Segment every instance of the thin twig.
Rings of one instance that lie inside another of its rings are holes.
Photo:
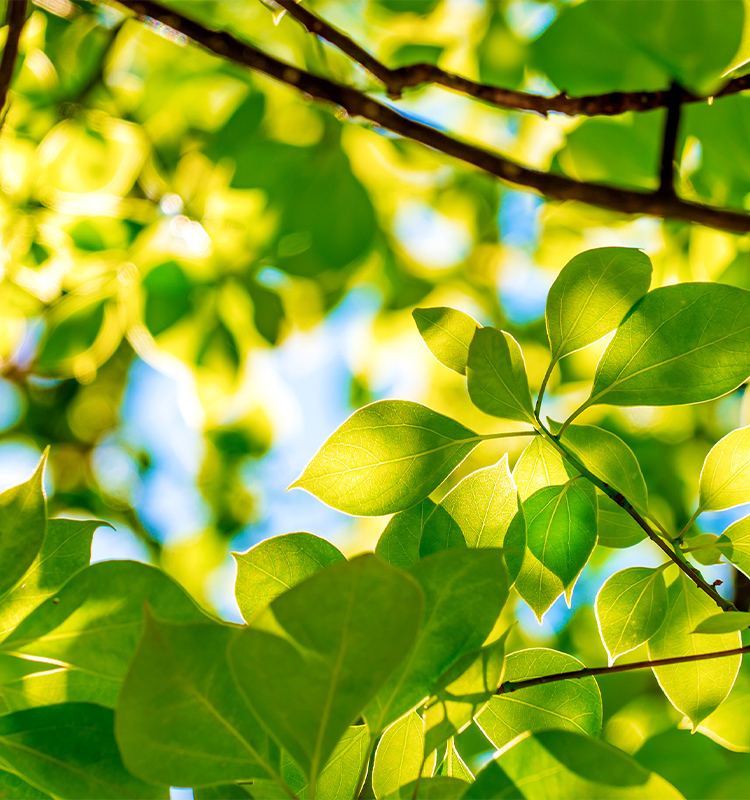
[[[658,191],[662,196],[675,197],[675,168],[676,150],[681,111],[681,103],[682,89],[676,82],[671,85],[668,96],[667,116],[665,122],[663,135],[660,174],[660,182]]]
[[[547,675],[514,682],[505,682],[497,689],[496,694],[502,695],[514,692],[524,688],[565,680],[575,680],[589,677],[671,665],[727,657],[734,655],[740,655],[750,652],[750,644],[745,646],[728,650],[642,661],[605,667],[585,668],[573,671]]]
[[[750,232],[750,215],[723,208],[715,208],[674,197],[663,197],[657,192],[647,192],[578,181],[564,176],[528,168],[480,147],[460,140],[433,128],[404,116],[392,108],[376,101],[359,91],[313,74],[275,58],[225,32],[213,31],[152,0],[135,0],[124,4],[140,17],[150,18],[183,34],[216,54],[276,79],[316,99],[332,103],[342,108],[351,116],[361,117],[404,137],[424,144],[440,152],[483,170],[509,183],[534,189],[552,200],[575,200],[617,212],[683,220],[737,233]]]
[[[560,439],[561,432],[557,436],[553,435],[539,421],[539,430],[547,441],[573,466],[592,483],[628,513],[647,535],[652,542],[658,546],[699,589],[705,593],[723,610],[736,610],[733,604],[721,596],[716,589],[705,581],[699,571],[690,565],[681,552],[673,550],[649,524],[631,503],[621,493],[599,478],[589,470],[568,450]]]
[[[27,0],[8,0],[5,24],[9,27],[6,41],[0,61],[0,114],[0,128],[1,130],[5,119],[5,109],[17,59],[20,39],[26,21],[27,9]]]
[[[363,67],[383,83],[390,97],[399,98],[405,89],[430,84],[439,85],[502,108],[524,111],[533,111],[546,116],[552,111],[570,116],[613,116],[629,111],[642,112],[670,106],[671,90],[631,92],[613,92],[597,95],[570,97],[565,92],[550,97],[484,84],[447,71],[428,63],[419,63],[391,69],[351,38],[295,0],[275,0],[276,4],[283,8],[309,31],[328,41]],[[731,80],[712,97],[718,98],[750,89],[750,74]],[[679,104],[705,102],[708,98],[679,89]]]

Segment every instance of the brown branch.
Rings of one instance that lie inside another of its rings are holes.
[[[477,82],[427,63],[414,64],[392,69],[376,58],[359,44],[295,0],[274,0],[310,32],[328,41],[363,67],[383,83],[390,97],[399,98],[405,89],[431,84],[439,85],[502,108],[524,111],[533,111],[546,116],[552,111],[570,116],[613,116],[629,111],[642,112],[671,106],[672,90],[629,92],[613,92],[597,95],[570,97],[564,92],[552,97],[498,87]],[[718,98],[750,89],[750,74],[731,80],[712,97]],[[679,89],[679,104],[705,102],[708,98]]]
[[[361,117],[404,137],[424,144],[440,152],[477,167],[509,183],[533,189],[554,200],[575,200],[617,212],[683,220],[737,233],[750,232],[750,215],[722,208],[716,208],[672,197],[663,197],[656,192],[622,189],[609,186],[578,181],[564,176],[531,169],[480,147],[460,140],[410,118],[354,89],[313,74],[275,58],[225,32],[215,32],[152,0],[133,0],[121,3],[143,18],[150,18],[183,34],[216,54],[276,79],[316,99],[332,103],[342,108],[351,116]]]
[[[681,112],[681,103],[682,89],[675,81],[669,91],[667,115],[664,126],[661,158],[659,195],[670,197],[675,196],[675,163],[677,142]]]
[[[671,665],[726,657],[750,653],[750,644],[745,646],[728,650],[642,661],[605,667],[585,668],[568,672],[558,673],[512,682],[505,682],[496,690],[496,694],[500,695],[514,692],[524,688],[565,680],[574,680],[596,676]]]
[[[15,68],[18,53],[20,38],[26,21],[27,9],[27,0],[8,0],[5,23],[8,27],[8,33],[0,64],[0,113],[5,110],[8,96]],[[4,123],[5,113],[0,118],[0,130]]]

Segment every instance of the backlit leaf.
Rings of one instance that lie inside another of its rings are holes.
[[[695,628],[695,633],[710,634],[714,634],[729,633],[735,631],[740,631],[750,627],[750,612],[734,611],[728,611],[719,613],[704,619]]]
[[[646,538],[647,534],[630,515],[607,495],[597,492],[598,512],[598,544],[612,548],[626,548],[636,544]]]
[[[233,554],[237,565],[237,578],[235,586],[235,593],[240,610],[245,620],[249,622],[276,597],[326,566],[346,560],[335,546],[323,539],[305,532],[299,532],[268,538],[246,552]]]
[[[503,748],[520,734],[556,728],[572,731],[595,737],[599,735],[602,723],[602,704],[600,691],[594,678],[588,677],[578,680],[562,681],[523,688],[513,692],[494,696],[477,718],[477,723],[496,748]],[[544,648],[533,648],[506,655],[504,683],[524,680],[561,672],[574,671],[585,667],[576,658],[561,652]]]
[[[420,502],[435,489],[481,440],[475,433],[457,422],[413,401],[377,401],[357,411],[328,439],[292,487],[302,487],[335,508],[356,515],[378,515],[401,511]]]
[[[498,464],[472,473],[461,481],[441,502],[425,522],[419,547],[420,557],[445,549],[458,548],[503,547],[511,583],[520,571],[525,544],[525,522],[517,490],[509,469],[506,453]]]
[[[413,781],[386,796],[384,800],[412,800],[417,790],[420,800],[454,800],[461,797],[470,784],[458,778],[443,776],[420,778],[417,788],[417,782]]]
[[[466,374],[466,369],[471,341],[479,326],[473,318],[462,312],[452,308],[438,307],[434,308],[418,308],[413,311],[413,316],[420,333],[425,342],[437,360],[445,366],[462,375]]]
[[[494,549],[442,551],[422,559],[411,568],[410,573],[422,587],[426,598],[424,616],[414,647],[405,661],[390,678],[365,711],[364,716],[374,736],[430,695],[438,680],[459,658],[481,646],[495,625],[508,596],[508,585],[505,573],[502,551]]]
[[[648,640],[659,629],[667,609],[667,589],[661,568],[630,567],[615,573],[604,584],[596,597],[596,613],[602,639],[609,656],[610,664],[621,654],[629,652]]]
[[[468,800],[525,800],[524,795],[501,768],[496,761],[490,761],[477,775],[475,780],[462,796]]]
[[[510,334],[488,327],[478,329],[474,335],[469,351],[467,370],[468,391],[472,401],[479,409],[492,416],[534,424],[533,409],[523,357],[520,347]]]
[[[683,283],[655,289],[638,302],[628,317],[620,326],[598,364],[591,396],[585,406],[603,403],[628,406],[651,405],[657,406],[704,402],[722,396],[739,386],[750,374],[750,291],[717,283]]]
[[[422,769],[424,754],[424,723],[421,717],[416,711],[412,711],[391,725],[384,733],[377,748],[373,767],[372,782],[375,797],[380,798],[396,791],[401,787],[415,780],[419,776]],[[430,776],[434,769],[436,757],[433,751],[421,774]]]
[[[746,517],[734,523],[726,529],[716,542],[717,549],[738,569],[746,575],[750,576],[750,517]]]
[[[682,573],[668,588],[668,609],[663,623],[648,643],[649,659],[657,659],[724,650],[739,647],[741,638],[738,632],[719,634],[697,634],[693,632],[703,621],[715,613],[717,606]],[[689,718],[695,727],[715,710],[726,699],[734,684],[741,662],[741,655],[712,660],[688,662],[654,668],[654,673],[663,691],[672,704]]]
[[[562,486],[579,473],[570,464],[566,462],[557,450],[540,436],[536,436],[522,452],[513,470],[513,477],[523,503],[538,490],[551,486]]]
[[[563,591],[569,603],[574,584],[594,549],[597,539],[597,501],[593,485],[579,478],[560,486],[551,486],[537,491],[523,505],[527,526],[527,547],[520,572],[515,583],[516,590],[540,619]]]
[[[652,269],[650,259],[641,250],[621,247],[603,247],[585,251],[572,258],[561,271],[548,293],[545,316],[553,363],[567,354],[591,344],[617,327],[630,308],[649,290]]]
[[[731,432],[721,439],[711,450],[705,460],[700,477],[700,509],[704,511],[712,511],[724,509],[750,501],[750,427],[744,427]]]
[[[273,736],[291,754],[313,787],[343,734],[413,646],[424,604],[419,586],[408,575],[389,566],[372,554],[330,566],[273,600],[270,607],[286,638],[250,628],[239,633],[229,650],[231,668],[242,693]]]
[[[455,777],[470,784],[474,782],[474,776],[457,751],[453,740],[451,739],[448,744],[445,757],[437,773],[438,776]]]
[[[42,545],[45,534],[46,518],[46,505],[42,484],[43,471],[46,459],[46,454],[41,460],[32,477],[24,483],[13,487],[0,494],[0,562],[3,566],[0,572],[0,595],[6,594],[21,579],[36,557]]]

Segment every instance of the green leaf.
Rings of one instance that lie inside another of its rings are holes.
[[[498,688],[503,674],[506,634],[499,639],[475,651],[468,653],[460,659],[439,678],[424,708],[424,716],[426,729],[425,752],[431,752],[462,731],[488,702]]]
[[[561,486],[567,483],[570,479],[578,474],[574,468],[564,461],[560,453],[541,437],[541,435],[533,438],[529,445],[523,450],[513,470],[513,477],[523,503],[532,495],[539,490],[551,486]]]
[[[44,540],[46,521],[46,503],[42,487],[43,472],[46,460],[46,452],[31,478],[27,482],[11,488],[0,494],[0,562],[3,566],[0,572],[0,597],[9,591],[23,576],[36,558]]]
[[[464,791],[468,788],[469,784],[464,781],[454,777],[436,776],[437,777],[420,778],[418,786],[418,800],[453,800],[463,796]],[[417,786],[417,782],[413,781],[386,796],[384,800],[413,800]]]
[[[503,547],[509,575],[512,582],[520,571],[526,540],[525,521],[517,490],[508,466],[508,458],[506,453],[496,465],[473,472],[459,483],[441,502],[425,522],[419,547],[419,556],[424,557],[438,551],[455,548]]]
[[[0,636],[10,632],[16,625],[45,599],[59,590],[70,577],[89,563],[92,537],[96,529],[101,526],[113,527],[108,523],[96,520],[57,519],[48,519],[43,544],[37,556],[21,580],[0,599]]]
[[[367,516],[392,513],[411,507],[427,497],[453,470],[483,438],[455,421],[413,401],[377,401],[357,411],[327,440],[300,477],[291,486],[305,489],[329,505],[348,513]]]
[[[662,623],[667,610],[667,589],[663,575],[663,568],[630,567],[613,574],[602,586],[596,598],[596,614],[603,643],[608,652],[610,666],[619,655],[629,652],[650,639]]]
[[[322,772],[318,781],[317,793],[318,797],[333,800],[349,800],[356,795],[361,771],[368,757],[370,736],[365,724],[348,727]],[[282,756],[282,778],[299,798],[307,798],[309,794],[306,781],[299,769],[288,754],[284,752]],[[274,783],[269,785],[279,793],[280,787]],[[259,782],[253,782],[254,790]],[[265,780],[264,784],[271,783]]]
[[[535,420],[523,356],[519,345],[510,334],[487,327],[478,329],[474,335],[469,350],[467,369],[468,392],[473,403],[481,410],[493,416],[535,424]]]
[[[646,538],[647,534],[635,521],[632,516],[619,506],[607,495],[597,492],[598,512],[598,544],[611,548],[626,548],[636,544]]]
[[[720,551],[735,567],[746,575],[750,577],[750,517],[746,517],[734,523],[726,529],[716,542],[716,546]]]
[[[174,624],[161,621],[147,613],[142,637],[119,695],[116,718],[116,738],[125,764],[135,775],[158,784],[200,786],[245,779],[279,776],[278,751],[246,703],[231,675],[226,654],[230,642],[237,632],[237,628],[213,623]]]
[[[694,630],[695,633],[708,634],[720,634],[743,630],[750,627],[750,612],[732,611],[727,611],[706,618],[699,623]]]
[[[595,737],[600,733],[602,721],[602,700],[596,680],[590,676],[579,680],[562,681],[523,688],[513,692],[494,696],[475,720],[496,748],[503,748],[521,734],[555,728],[573,731]],[[515,682],[561,672],[574,671],[585,667],[578,659],[564,653],[544,648],[535,648],[515,652],[506,656],[504,682]]]
[[[115,705],[118,691],[141,634],[143,621],[143,603],[146,599],[158,618],[184,622],[205,621],[206,616],[180,586],[160,570],[142,563],[127,561],[108,561],[97,563],[77,573],[52,597],[43,602],[0,644],[0,652],[57,660],[67,670],[80,671],[86,674],[88,680],[78,685],[79,691],[89,687],[86,697],[104,705]]]
[[[424,723],[420,715],[415,711],[411,711],[388,728],[383,735],[377,749],[373,766],[372,781],[373,790],[376,798],[380,798],[395,792],[401,787],[417,779],[420,774],[431,776],[435,766],[436,756],[434,751],[423,766],[424,750]]]
[[[269,607],[287,638],[248,628],[239,633],[229,649],[230,664],[237,683],[252,708],[278,742],[291,754],[313,787],[343,734],[413,646],[424,604],[419,586],[408,575],[389,566],[370,554],[326,568],[274,600]]]
[[[662,625],[648,643],[648,651],[650,660],[730,649],[740,646],[740,636],[738,632],[711,635],[692,633],[703,621],[714,614],[716,607],[712,600],[695,586],[684,574],[680,574],[668,591],[668,610]],[[726,699],[734,684],[741,662],[741,655],[712,660],[681,663],[652,669],[660,686],[671,703],[691,720],[694,728],[717,708]]]
[[[515,584],[516,590],[540,619],[563,591],[569,604],[574,584],[594,549],[597,539],[597,502],[593,484],[577,479],[560,486],[551,486],[537,491],[522,505],[527,524],[527,545],[522,567]]]
[[[524,795],[499,766],[497,761],[490,761],[477,775],[473,783],[461,797],[467,800],[525,800]]]
[[[445,366],[460,374],[465,375],[471,341],[479,325],[472,317],[455,309],[443,307],[434,308],[417,308],[412,313],[416,324],[423,339],[436,359]]]
[[[746,753],[750,752],[750,682],[744,669],[738,676],[737,683],[729,697],[711,714],[698,725],[697,730],[723,747],[732,751]]]
[[[750,425],[731,432],[720,440],[711,450],[705,460],[700,477],[700,501],[699,508],[703,511],[713,511],[725,509],[750,501]]]
[[[404,569],[408,569],[419,560],[419,549],[424,525],[426,521],[436,508],[436,504],[428,498],[418,505],[394,515],[385,528],[378,541],[375,550],[376,554],[392,566]]]
[[[650,405],[658,406],[704,402],[721,396],[738,387],[750,374],[750,292],[736,287],[713,283],[685,283],[660,288],[648,293],[635,307],[620,327],[598,363],[591,396],[584,407],[602,403],[627,406]]]
[[[114,736],[114,715],[111,709],[88,703],[66,703],[21,711],[0,717],[0,759],[39,789],[57,797],[79,800],[122,800],[169,798],[169,789],[144,783],[128,773],[122,764]]]
[[[639,463],[629,446],[614,434],[599,427],[588,425],[568,425],[561,437],[561,442],[594,474],[629,500],[642,513],[648,513],[648,494],[644,478]]]
[[[686,539],[685,544],[687,546],[685,552],[690,552],[691,557],[701,564],[708,565],[719,564],[723,554],[721,548],[717,546],[719,538],[716,534],[698,534]]]
[[[452,738],[448,743],[446,755],[436,775],[440,776],[455,777],[470,784],[474,781],[474,776],[457,751]]]
[[[547,300],[545,317],[553,364],[566,355],[589,345],[616,328],[635,302],[645,295],[650,285],[652,268],[650,260],[640,249],[619,247],[603,247],[585,251],[572,258],[562,270],[550,289]]]
[[[28,783],[16,774],[2,770],[0,770],[0,798],[23,798],[23,800],[54,800],[49,794]]]
[[[683,800],[682,795],[659,775],[644,768],[626,754],[608,744],[568,730],[547,730],[523,736],[496,759],[501,768],[523,793],[527,800],[579,800],[583,798],[615,800]]]
[[[363,714],[373,735],[377,735],[391,723],[431,694],[438,680],[459,658],[481,646],[494,627],[508,597],[508,584],[501,551],[496,549],[442,551],[421,560],[409,571],[422,588],[426,597],[424,615],[415,645],[406,660],[390,678]]]
[[[264,788],[268,787],[271,790],[266,792],[265,797],[269,799],[278,796],[284,800],[288,800],[288,794],[282,790],[280,786],[270,781],[254,781],[252,785],[240,784],[235,783],[218,785],[207,787],[195,787],[193,790],[193,796],[194,800],[246,800],[253,797],[250,790],[262,784]],[[274,794],[274,789],[277,794]]]
[[[237,577],[235,587],[235,596],[244,619],[249,622],[275,598],[325,567],[345,560],[343,554],[331,543],[309,533],[300,532],[272,537],[261,542],[245,553],[233,553],[237,566]]]

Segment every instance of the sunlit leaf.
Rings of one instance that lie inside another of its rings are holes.
[[[474,319],[460,311],[451,308],[439,307],[437,308],[418,308],[413,311],[413,316],[420,333],[425,342],[437,360],[447,367],[460,374],[465,374],[469,355],[469,348],[473,337],[479,326]]]
[[[469,786],[467,782],[455,777],[437,776],[419,779],[419,783],[413,781],[386,796],[384,800],[411,800],[414,796],[415,791],[418,791],[418,797],[422,800],[453,800],[462,796]]]
[[[750,517],[746,517],[734,523],[726,529],[716,542],[716,546],[725,557],[738,569],[746,575],[750,575]]]
[[[74,575],[59,591],[36,608],[0,645],[1,652],[56,660],[68,669],[85,672],[92,699],[101,704],[114,706],[119,688],[140,637],[143,623],[143,604],[146,600],[159,618],[173,621],[194,622],[205,621],[206,617],[184,590],[162,571],[142,563],[127,561],[106,561],[92,565]]]
[[[445,757],[437,773],[438,776],[455,777],[470,784],[474,782],[474,775],[463,760],[456,749],[454,741],[451,739],[448,744]]]
[[[345,559],[338,549],[327,541],[309,533],[299,532],[268,538],[244,553],[233,553],[237,567],[235,594],[240,610],[245,620],[250,621],[277,596],[324,568]]]
[[[540,619],[563,591],[569,603],[574,584],[594,549],[597,539],[597,501],[593,485],[578,478],[560,486],[552,486],[539,490],[523,503],[523,509],[527,525],[527,547],[520,572],[515,583],[516,590]]]
[[[750,612],[734,611],[726,611],[703,619],[695,628],[695,633],[708,634],[717,634],[730,633],[734,631],[740,631],[750,627]]]
[[[597,493],[598,509],[598,544],[612,548],[627,548],[645,539],[647,535],[641,526],[622,508],[613,501],[609,496],[602,493]]]
[[[723,395],[739,386],[750,373],[750,292],[736,287],[713,283],[684,283],[655,289],[644,297],[620,326],[598,364],[591,396],[585,405],[605,403],[625,406],[653,405],[657,406],[704,402]]]
[[[479,442],[481,437],[462,425],[417,403],[406,401],[379,401],[357,411],[328,439],[292,487],[304,488],[334,508],[357,515],[378,515],[401,511],[420,502],[436,488]]]
[[[733,649],[740,646],[740,636],[738,632],[719,634],[697,634],[692,632],[706,619],[714,615],[716,607],[712,600],[695,586],[686,576],[681,573],[668,590],[668,609],[663,623],[648,643],[649,659],[656,659]],[[692,721],[694,727],[707,717],[726,699],[734,684],[741,662],[740,655],[711,660],[688,662],[654,668],[654,673],[663,691],[672,704]]]
[[[425,753],[424,742],[424,723],[421,717],[416,711],[412,711],[391,725],[382,736],[377,749],[373,766],[372,781],[373,790],[376,798],[380,798],[397,791],[400,787],[412,782],[421,774],[429,776],[433,774],[436,758],[434,751],[422,767]]]
[[[604,583],[596,598],[596,613],[601,635],[611,663],[620,655],[634,649],[649,639],[659,629],[667,610],[667,591],[662,568],[630,567],[615,573]]]
[[[520,347],[510,334],[489,327],[477,329],[470,345],[467,367],[468,392],[473,402],[479,409],[492,416],[534,424],[533,410],[523,356]]]
[[[442,551],[421,560],[411,568],[410,573],[422,587],[426,598],[423,620],[414,647],[405,661],[390,678],[364,713],[365,720],[375,735],[388,725],[431,694],[438,680],[459,658],[481,646],[497,621],[508,596],[508,584],[501,550],[495,549]]]
[[[649,258],[641,250],[619,247],[604,247],[585,251],[575,256],[562,270],[550,289],[546,306],[546,325],[552,353],[552,363],[571,352],[587,346],[616,328],[635,302],[647,292],[650,284],[652,267]]]
[[[498,464],[472,473],[461,481],[438,505],[424,524],[419,549],[420,557],[445,549],[458,548],[503,547],[511,583],[520,571],[525,544],[525,521],[517,490],[509,469],[506,454]]]
[[[477,775],[475,780],[462,796],[468,800],[524,800],[524,795],[501,768],[496,761],[490,761]]]
[[[263,724],[296,761],[313,787],[342,736],[412,647],[422,613],[422,593],[417,583],[404,573],[386,565],[374,555],[367,555],[325,569],[278,597],[269,605],[286,638],[250,628],[239,633],[229,650],[231,668],[241,691]]]
[[[183,783],[195,786],[261,777],[280,776],[278,751],[259,722],[249,709],[230,672],[226,654],[228,645],[238,629],[213,623],[173,624],[160,621],[147,614],[142,637],[124,682],[117,704],[116,731],[117,741],[125,763],[132,772],[144,779],[167,786]]]
[[[494,696],[477,718],[478,725],[497,748],[503,748],[520,734],[555,728],[573,731],[595,737],[599,735],[602,723],[602,700],[595,678],[588,677],[578,680],[562,681],[523,688],[516,691]],[[506,656],[504,683],[520,681],[545,675],[582,669],[584,665],[574,657],[561,652],[544,648],[535,648],[516,652]]]
[[[42,545],[45,534],[46,520],[46,504],[43,492],[42,479],[46,457],[44,455],[32,477],[24,483],[13,487],[0,494],[0,562],[3,566],[0,576],[0,595],[6,594],[21,579],[36,557]]]
[[[721,439],[711,450],[705,460],[700,477],[700,510],[711,511],[724,509],[750,501],[750,426],[733,431]]]
[[[0,601],[0,634],[7,633],[44,600],[58,590],[75,573],[89,563],[92,537],[96,529],[101,526],[112,527],[107,523],[96,520],[58,519],[47,520],[46,533],[40,551],[23,577]]]
[[[532,495],[539,490],[550,486],[560,486],[566,484],[570,479],[578,474],[576,470],[562,458],[559,452],[540,436],[533,438],[529,445],[523,450],[513,470],[513,477],[523,503]]]

